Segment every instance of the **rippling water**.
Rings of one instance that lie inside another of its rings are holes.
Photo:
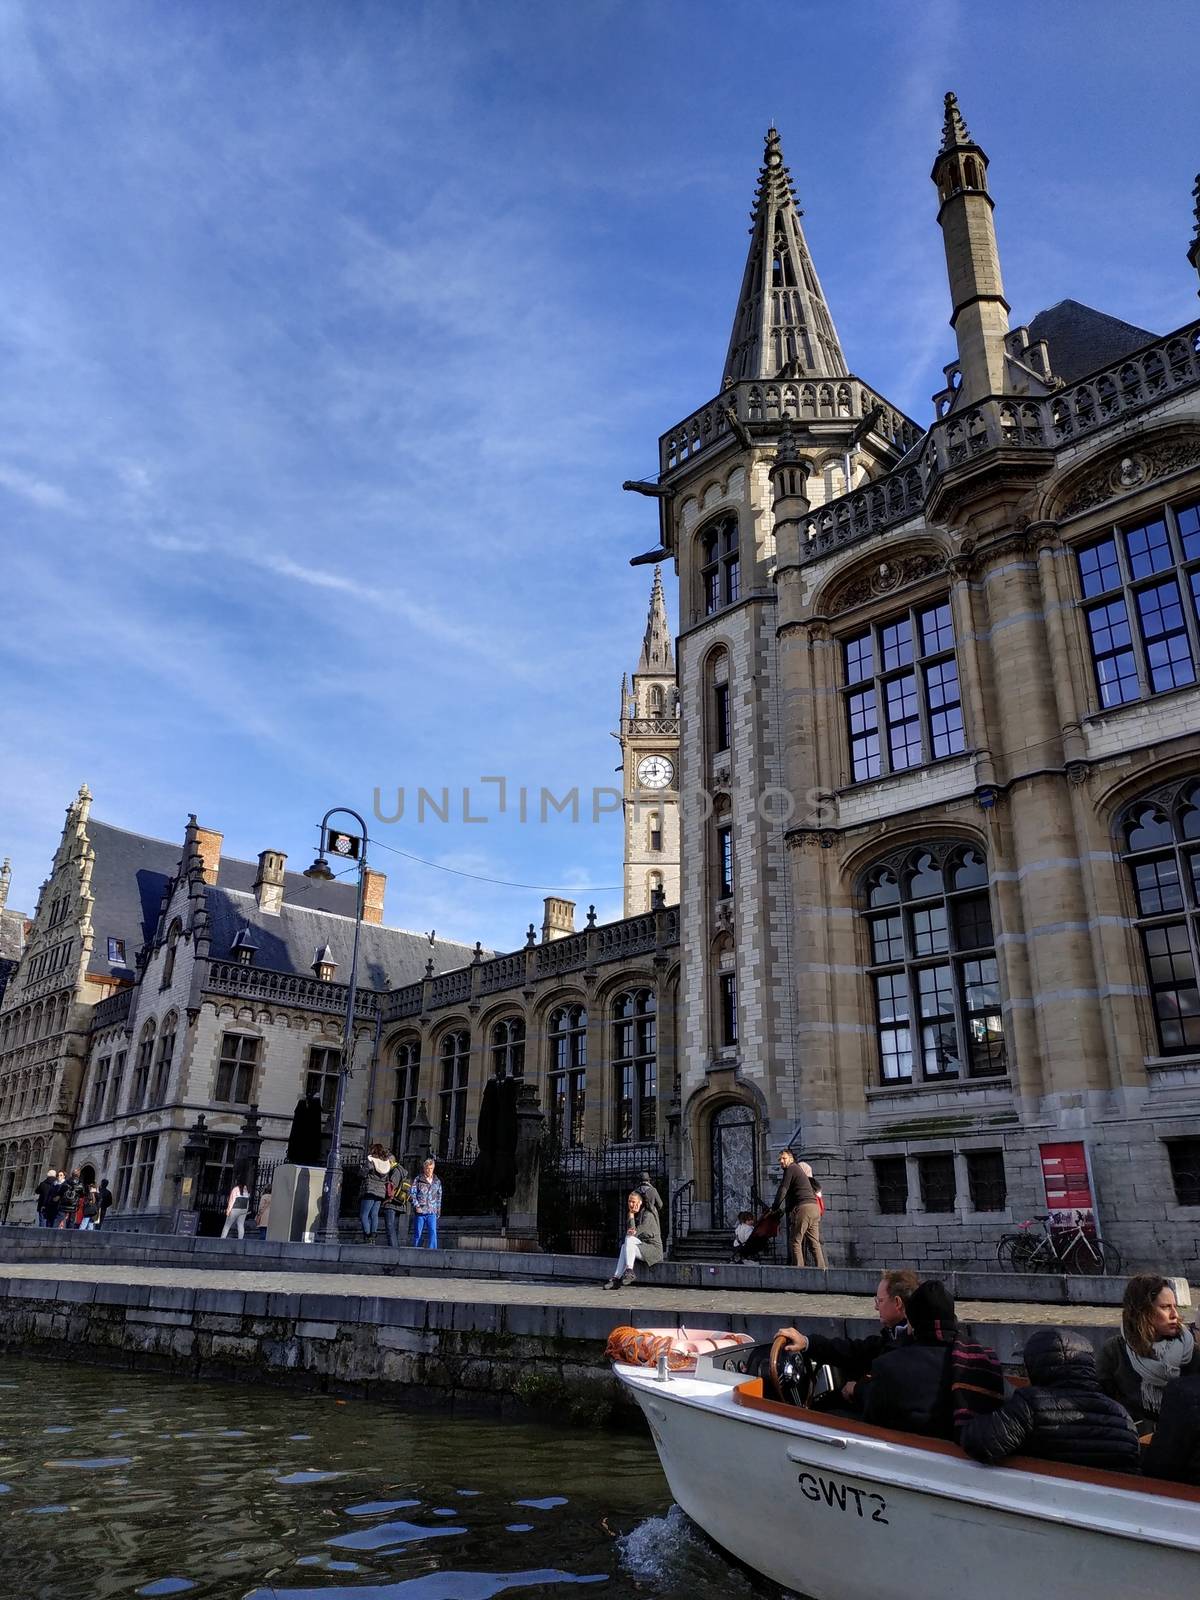
[[[0,1589],[7,1600],[103,1600],[107,1597],[184,1595],[229,1600],[485,1600],[504,1594],[570,1598],[584,1588],[606,1597],[687,1596],[689,1600],[742,1600],[753,1592],[744,1577],[695,1534],[671,1500],[649,1440],[525,1424],[410,1414],[383,1404],[15,1360],[0,1366]]]

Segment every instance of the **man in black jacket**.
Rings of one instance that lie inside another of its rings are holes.
[[[57,1171],[51,1167],[37,1187],[37,1226],[42,1227],[53,1227],[53,1221],[49,1220],[52,1199],[58,1187]]]
[[[820,1238],[820,1208],[811,1182],[812,1168],[805,1162],[798,1162],[791,1151],[786,1149],[778,1156],[782,1174],[771,1211],[786,1215],[791,1264],[798,1267],[805,1266],[805,1241],[813,1254],[813,1266],[826,1271],[827,1264]]]
[[[1183,1376],[1168,1383],[1164,1391],[1158,1423],[1149,1446],[1143,1457],[1143,1470],[1146,1476],[1200,1486],[1200,1376]]]
[[[783,1328],[780,1332],[790,1337],[786,1350],[805,1353],[816,1367],[828,1364],[837,1369],[843,1380],[841,1396],[847,1403],[855,1404],[858,1387],[870,1371],[877,1358],[906,1343],[910,1335],[907,1320],[906,1302],[919,1286],[918,1274],[908,1269],[891,1269],[883,1272],[875,1293],[875,1308],[881,1324],[880,1331],[860,1339],[803,1333],[796,1327]]]
[[[1123,1407],[1102,1392],[1097,1378],[1095,1353],[1088,1341],[1065,1329],[1044,1329],[1033,1334],[1024,1346],[1024,1363],[1031,1384],[1014,1392],[997,1412],[970,1420],[960,1432],[961,1447],[977,1460],[994,1465],[1017,1454],[1081,1466],[1128,1472],[1138,1471],[1139,1445],[1133,1422]]]

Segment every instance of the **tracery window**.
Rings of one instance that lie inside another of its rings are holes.
[[[525,1041],[525,1023],[521,1017],[511,1017],[500,1020],[491,1029],[491,1055],[493,1076],[500,1079],[509,1077],[520,1080],[524,1075]]]
[[[650,988],[626,991],[615,998],[613,1009],[613,1056],[615,1115],[614,1136],[617,1142],[636,1142],[654,1139],[657,1127],[657,1035],[655,994]]]
[[[127,1110],[134,1113],[142,1108],[146,1096],[153,1057],[155,1037],[155,1022],[149,1020],[141,1031]]]
[[[878,865],[865,877],[862,906],[869,943],[869,975],[874,995],[881,1078],[884,1083],[1000,1075],[1008,1070],[985,858],[978,849],[958,843],[930,843]]]
[[[465,1030],[447,1033],[442,1039],[439,1051],[438,1136],[438,1154],[447,1157],[462,1157],[465,1140],[466,1103],[470,1053],[469,1033]]]
[[[151,1097],[151,1104],[157,1106],[163,1104],[167,1093],[172,1065],[178,1019],[176,1013],[172,1011],[164,1020],[160,1032],[157,1051],[154,1081]]]
[[[334,1115],[341,1062],[341,1048],[336,1046],[318,1045],[310,1048],[306,1078],[305,1095],[315,1094],[319,1099],[324,1116]]]
[[[401,1157],[407,1148],[409,1130],[418,1102],[420,1055],[420,1039],[403,1039],[395,1046],[393,1054],[393,1069],[395,1074],[393,1104],[392,1151]]]
[[[740,556],[738,519],[730,513],[713,523],[699,535],[701,558],[700,572],[705,614],[710,615],[740,599]]]
[[[252,1097],[255,1069],[258,1063],[261,1041],[257,1036],[226,1032],[222,1038],[214,1098],[218,1101],[235,1104],[250,1104]]]
[[[182,933],[182,927],[180,922],[177,918],[172,924],[168,933],[160,988],[166,989],[170,987],[173,981],[178,942]]]
[[[549,1062],[548,1081],[551,1136],[562,1145],[578,1146],[583,1144],[586,1093],[587,1039],[588,1016],[584,1005],[573,1005],[556,1008],[549,1017]]]
[[[1200,655],[1200,501],[1174,507],[1165,507],[1132,526],[1122,526],[1077,548],[1076,556],[1091,654],[1101,703],[1106,708],[1195,683]]]
[[[842,640],[843,691],[853,781],[864,781],[961,752],[965,743],[953,624],[948,600],[912,609]]]
[[[100,1119],[104,1105],[110,1076],[111,1056],[105,1055],[98,1060],[92,1091],[89,1114],[89,1120],[94,1122]]]
[[[1200,1050],[1200,833],[1200,783],[1193,779],[1131,804],[1122,818],[1124,857],[1131,877],[1139,931],[1153,1003],[1159,1046],[1164,1055]]]

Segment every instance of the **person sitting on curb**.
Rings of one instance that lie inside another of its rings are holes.
[[[1126,1408],[1103,1393],[1097,1375],[1095,1354],[1090,1343],[1067,1329],[1040,1329],[1026,1341],[1023,1354],[1030,1385],[1013,1391],[1001,1408],[986,1416],[973,1417],[961,1430],[958,1442],[969,1455],[986,1464],[997,1465],[1013,1454],[1087,1467],[1128,1472],[1138,1471],[1140,1441]]]
[[[628,1195],[626,1231],[613,1276],[601,1286],[608,1291],[635,1283],[634,1265],[640,1259],[648,1268],[658,1265],[663,1259],[661,1234],[656,1213],[643,1203],[641,1194],[635,1190]]]
[[[787,1351],[805,1353],[815,1366],[830,1365],[838,1370],[843,1380],[841,1399],[851,1405],[858,1404],[860,1386],[879,1357],[907,1343],[911,1336],[907,1318],[907,1302],[920,1285],[918,1275],[910,1269],[890,1269],[883,1272],[875,1292],[875,1309],[881,1323],[880,1332],[859,1339],[804,1333],[792,1326],[781,1329],[779,1333],[788,1336]]]

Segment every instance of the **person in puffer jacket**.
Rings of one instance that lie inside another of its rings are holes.
[[[1095,1352],[1086,1340],[1066,1329],[1043,1329],[1030,1336],[1023,1353],[1030,1386],[1016,1390],[996,1413],[970,1420],[960,1432],[960,1445],[971,1457],[994,1466],[1014,1454],[1094,1468],[1137,1473],[1139,1461],[1139,1438],[1125,1408],[1102,1392],[1097,1375]]]
[[[1143,1458],[1143,1470],[1146,1476],[1200,1486],[1200,1375],[1177,1378],[1169,1383],[1164,1392],[1158,1425]]]

